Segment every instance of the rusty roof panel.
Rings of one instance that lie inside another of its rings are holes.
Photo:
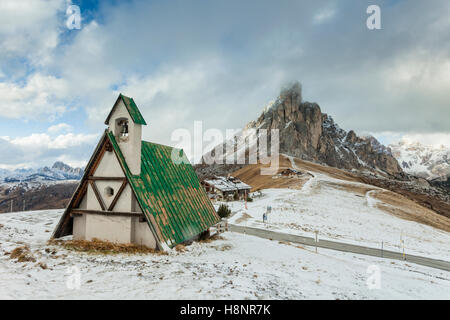
[[[109,121],[111,116],[112,115],[118,100],[121,99],[126,107],[128,112],[130,115],[134,123],[144,125],[146,125],[146,122],[139,110],[133,99],[122,94],[119,94],[119,97],[118,97],[114,106],[111,110],[105,121],[105,124],[109,125]]]
[[[206,230],[220,220],[213,206],[200,183],[197,176],[183,151],[168,146],[142,141],[141,160],[141,173],[138,177],[131,174],[114,136],[110,132],[108,135],[115,150],[124,168],[141,207],[148,219],[154,222],[158,234],[166,244],[172,247],[193,237]],[[178,152],[182,158],[182,162],[178,164],[173,161],[171,157],[172,151]]]
[[[146,122],[139,110],[133,99],[122,94],[120,94],[120,96],[125,104],[130,115],[134,122],[138,124],[145,125],[146,125]]]

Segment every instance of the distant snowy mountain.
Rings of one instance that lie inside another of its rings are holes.
[[[58,161],[59,162],[55,162],[51,168],[47,167],[36,169],[26,169],[6,170],[4,169],[0,170],[0,183],[5,184],[30,183],[43,183],[59,181],[72,180],[80,180],[84,172],[82,168],[74,168],[62,162]]]
[[[397,143],[389,145],[393,155],[398,161],[405,172],[431,180],[440,177],[446,177],[450,175],[450,147],[442,145],[438,147],[422,145],[419,142],[401,141]]]

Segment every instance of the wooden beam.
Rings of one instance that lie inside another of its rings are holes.
[[[105,146],[105,150],[109,152],[112,152],[113,151],[113,147],[110,141],[108,139]]]
[[[98,215],[115,216],[119,216],[138,217],[144,217],[143,213],[137,212],[120,212],[106,211],[94,210],[76,209],[72,209],[70,213],[72,215],[70,216],[75,216],[85,214],[94,214]]]
[[[126,177],[98,177],[90,176],[89,175],[88,180],[95,181],[126,181]]]
[[[88,184],[84,181],[80,181],[81,184],[78,190],[76,191],[75,192],[72,207],[77,207],[85,194],[87,193],[87,188]]]
[[[105,152],[106,152],[106,148],[104,143],[103,145],[93,164],[93,165],[90,170],[89,175],[92,176],[95,172],[99,164],[101,159],[102,159]]]
[[[90,180],[89,182],[99,203],[101,207],[102,210],[106,210],[106,208],[105,204],[104,204],[99,192],[96,186],[94,181]]]
[[[108,206],[108,211],[112,211],[118,200],[121,194],[125,188],[127,184],[127,182],[126,177],[123,181],[121,186],[114,198],[109,207]]]
[[[98,155],[101,151],[102,147],[107,139],[109,141],[106,130],[97,145],[94,152],[91,157],[85,169],[85,172],[81,181],[76,190],[72,196],[70,201],[58,223],[55,230],[52,235],[52,238],[59,238],[63,236],[71,234],[73,230],[73,221],[70,217],[69,211],[74,205],[74,203],[80,201],[80,194],[83,194],[88,185],[86,180],[87,176],[92,175],[92,170],[94,163],[98,161]]]

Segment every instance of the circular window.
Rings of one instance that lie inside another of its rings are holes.
[[[105,192],[106,196],[111,197],[114,195],[114,189],[110,187],[106,187],[105,190]]]

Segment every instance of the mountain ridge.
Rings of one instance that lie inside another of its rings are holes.
[[[360,137],[352,130],[346,131],[337,124],[330,115],[322,112],[320,106],[316,103],[303,101],[300,83],[296,82],[291,85],[282,89],[278,97],[263,108],[262,114],[255,120],[248,122],[242,131],[236,135],[235,140],[239,139],[244,140],[252,135],[256,131],[259,138],[261,129],[267,129],[268,150],[270,151],[271,129],[279,129],[279,153],[322,164],[346,170],[368,171],[374,174],[378,174],[400,178],[404,178],[404,172],[399,164],[392,154],[390,149],[382,144],[373,136]],[[205,166],[203,160],[203,164],[197,167],[200,172],[204,170],[219,169],[220,165]],[[234,141],[227,141],[222,145],[225,150],[230,150],[228,145]],[[203,157],[214,157],[215,151],[210,151]],[[234,165],[229,168],[234,171],[243,165]],[[244,151],[231,148],[231,153],[239,153]],[[230,151],[224,158],[230,157]],[[244,152],[249,152],[248,146]]]
[[[36,169],[23,168],[12,170],[1,169],[0,174],[0,184],[20,184],[22,183],[41,184],[71,180],[79,180],[83,176],[84,170],[83,168],[74,168],[61,161],[57,161],[50,167],[46,166]]]
[[[416,141],[412,141],[400,140],[399,142],[388,145],[397,159],[403,170],[408,173],[430,180],[441,179],[445,180],[445,178],[450,176],[450,147],[442,145],[436,146],[427,145]]]

